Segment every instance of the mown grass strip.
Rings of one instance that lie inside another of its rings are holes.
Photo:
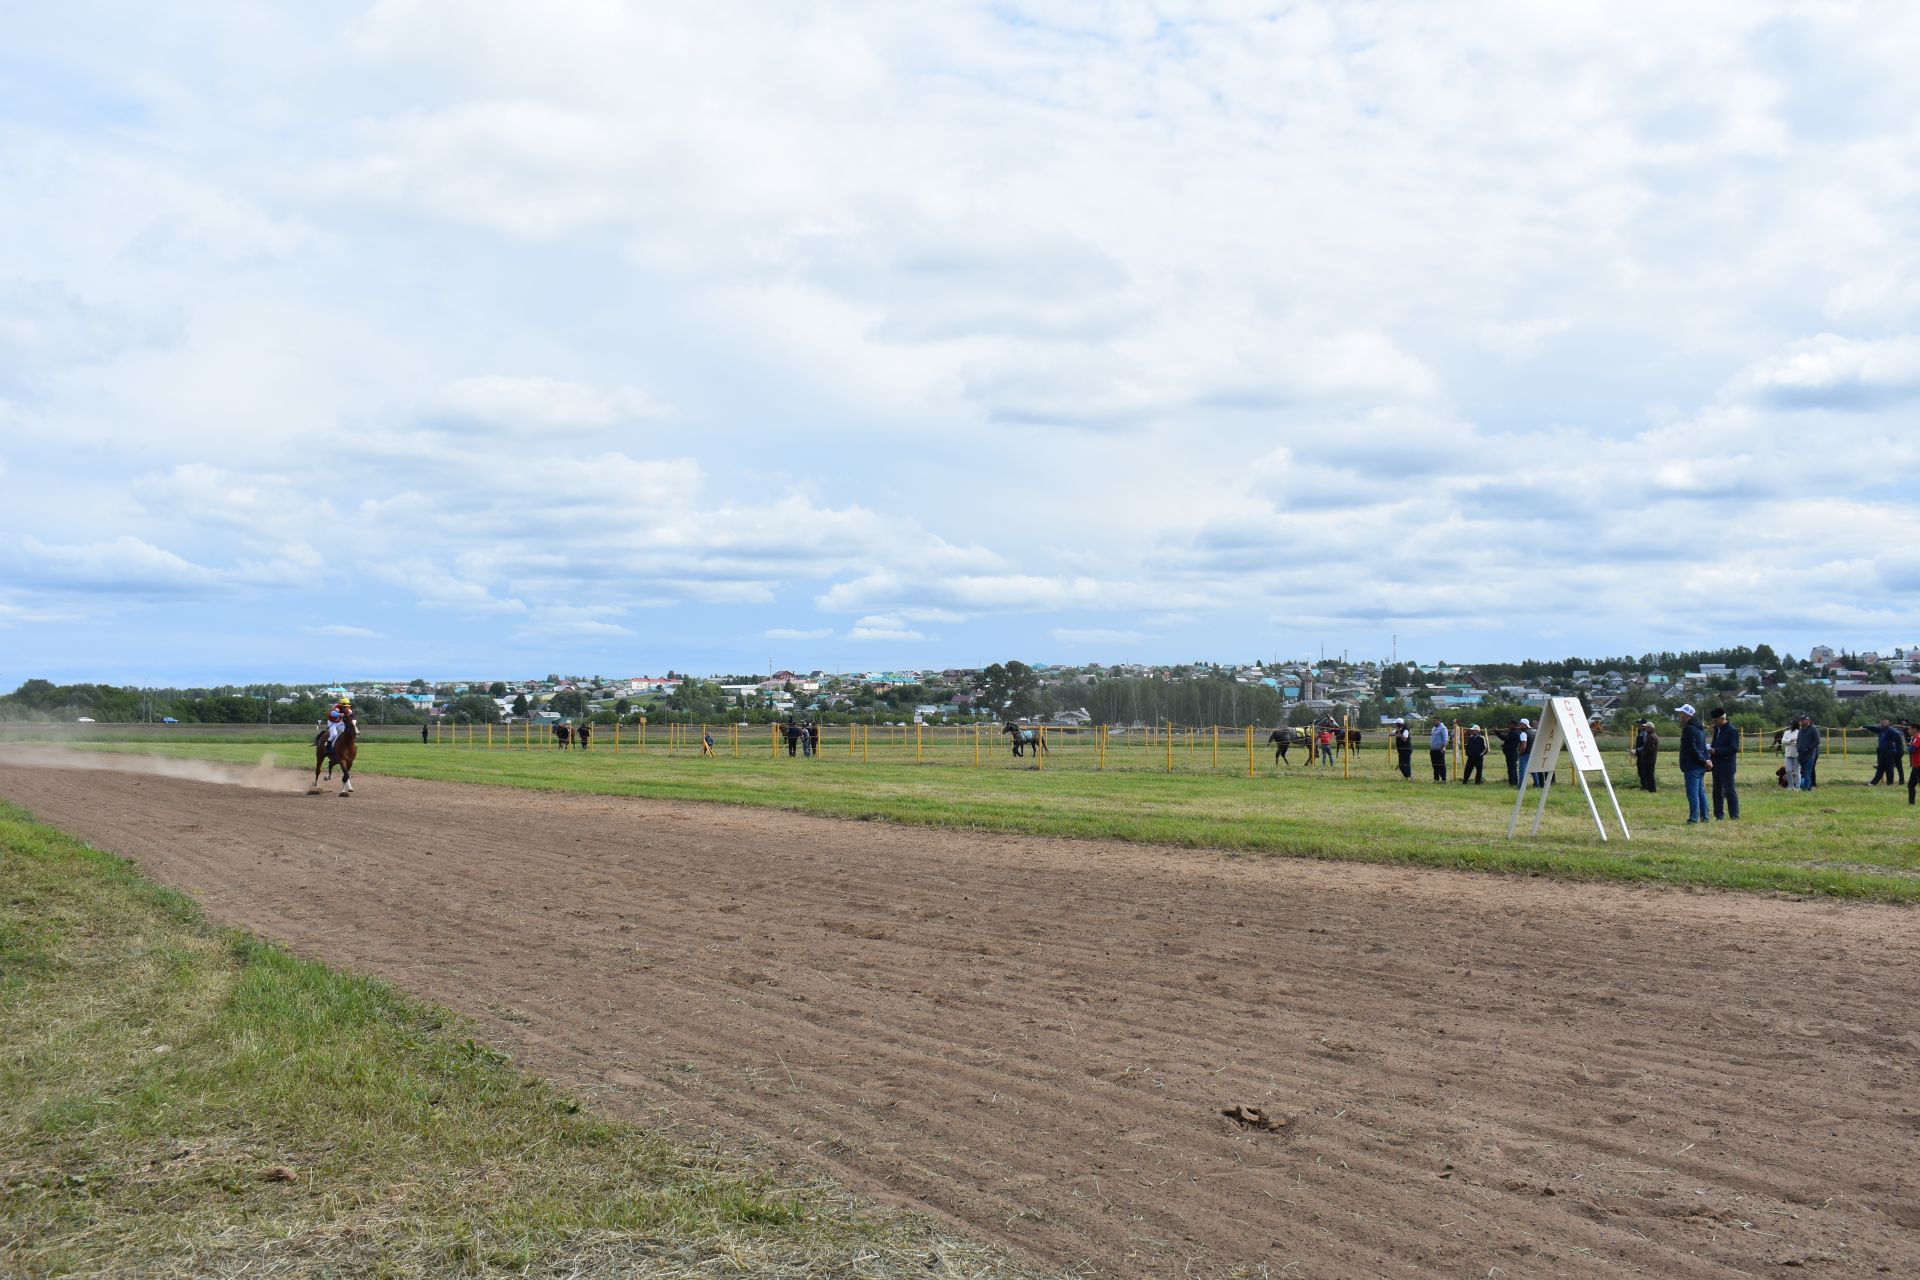
[[[369,746],[356,777],[364,791],[382,774],[524,788],[734,804],[897,823],[1208,848],[1243,854],[1299,856],[1899,902],[1920,902],[1920,820],[1899,791],[1864,786],[1872,762],[1839,758],[1822,764],[1820,791],[1790,794],[1772,786],[1760,766],[1744,772],[1742,821],[1688,828],[1675,770],[1657,795],[1623,787],[1618,794],[1634,838],[1622,842],[1603,795],[1598,799],[1614,840],[1601,844],[1578,789],[1563,781],[1554,788],[1539,836],[1526,837],[1535,799],[1530,792],[1519,838],[1504,838],[1514,793],[1498,781],[1486,786],[1433,785],[1419,776],[1427,763],[1420,752],[1414,782],[1403,781],[1380,750],[1363,753],[1350,780],[1314,765],[1274,771],[1263,755],[1259,777],[1232,771],[1096,770],[1089,751],[1057,751],[1043,773],[994,755],[987,767],[972,768],[969,753],[950,752],[936,764],[866,762],[829,752],[819,760],[772,758],[762,752],[705,761],[689,754],[451,749],[415,744]],[[263,754],[261,746],[182,741],[165,752],[252,764]],[[273,754],[282,766],[310,765],[310,753],[283,747]]]
[[[0,804],[0,1273],[11,1276],[272,1275],[480,1276],[526,1273],[610,1276],[930,1274],[1000,1276],[1018,1273],[982,1252],[934,1237],[913,1219],[866,1215],[829,1187],[783,1188],[714,1156],[683,1152],[632,1126],[599,1117],[513,1066],[457,1018],[369,979],[335,972],[242,933],[213,930],[187,898],[147,882],[131,867]]]

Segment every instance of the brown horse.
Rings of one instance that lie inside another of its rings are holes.
[[[349,715],[345,720],[342,732],[329,750],[324,725],[315,740],[315,773],[308,794],[318,794],[321,790],[321,772],[324,764],[329,781],[336,762],[341,769],[342,785],[338,794],[343,797],[353,795],[350,777],[351,770],[357,756],[357,732],[355,720]]]

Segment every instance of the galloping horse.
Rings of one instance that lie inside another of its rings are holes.
[[[1011,736],[1013,756],[1019,757],[1023,755],[1026,748],[1030,748],[1036,757],[1045,754],[1047,750],[1043,734],[1033,728],[1024,728],[1009,720],[1003,727],[1002,734]]]
[[[346,716],[342,731],[330,748],[327,739],[326,729],[322,727],[315,740],[315,769],[313,782],[307,794],[318,794],[321,790],[321,773],[324,764],[329,781],[336,762],[341,769],[342,785],[338,794],[344,797],[353,794],[350,778],[351,771],[357,755],[357,730],[352,716]]]

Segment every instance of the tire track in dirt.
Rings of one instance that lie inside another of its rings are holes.
[[[201,898],[211,914],[335,963],[373,972],[487,1021],[526,1063],[618,1107],[685,1129],[719,1128],[764,1151],[826,1168],[855,1188],[934,1211],[1034,1259],[1112,1274],[1517,1275],[1726,1277],[1813,1266],[1830,1275],[1920,1274],[1919,917],[1904,909],[1596,886],[915,829],[744,810],[377,779],[348,801],[202,783],[0,766],[0,793]],[[1280,1134],[1239,1129],[1220,1109],[1245,1103],[1290,1118]]]

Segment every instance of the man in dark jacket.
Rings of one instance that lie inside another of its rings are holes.
[[[1396,727],[1393,733],[1393,742],[1397,757],[1398,767],[1401,774],[1407,780],[1411,780],[1412,735],[1404,720],[1396,721]]]
[[[1519,750],[1523,736],[1517,723],[1510,722],[1505,731],[1497,729],[1493,731],[1495,736],[1500,742],[1506,766],[1507,784],[1511,787],[1519,786],[1517,763]]]
[[[1740,748],[1740,734],[1729,722],[1725,708],[1715,707],[1710,714],[1713,729],[1709,752],[1711,766],[1714,819],[1739,820],[1739,806],[1735,782]]]
[[[1463,785],[1470,781],[1477,785],[1484,784],[1484,759],[1488,749],[1486,739],[1480,726],[1473,724],[1468,727],[1463,745],[1464,749],[1465,765],[1460,780]]]
[[[1711,766],[1705,735],[1691,704],[1683,704],[1675,712],[1680,728],[1679,764],[1688,801],[1688,825],[1709,820],[1704,776]]]
[[[1821,736],[1819,728],[1807,714],[1800,717],[1800,728],[1796,743],[1796,751],[1800,767],[1800,789],[1807,792],[1816,787],[1816,767],[1821,748]]]
[[[1904,735],[1892,726],[1891,717],[1883,717],[1876,730],[1877,747],[1876,752],[1876,768],[1869,785],[1876,786],[1884,782],[1897,785],[1895,778],[1904,746]]]
[[[1655,770],[1661,742],[1651,720],[1643,719],[1639,722],[1632,751],[1637,767],[1640,788],[1647,793],[1657,793],[1657,784]]]

